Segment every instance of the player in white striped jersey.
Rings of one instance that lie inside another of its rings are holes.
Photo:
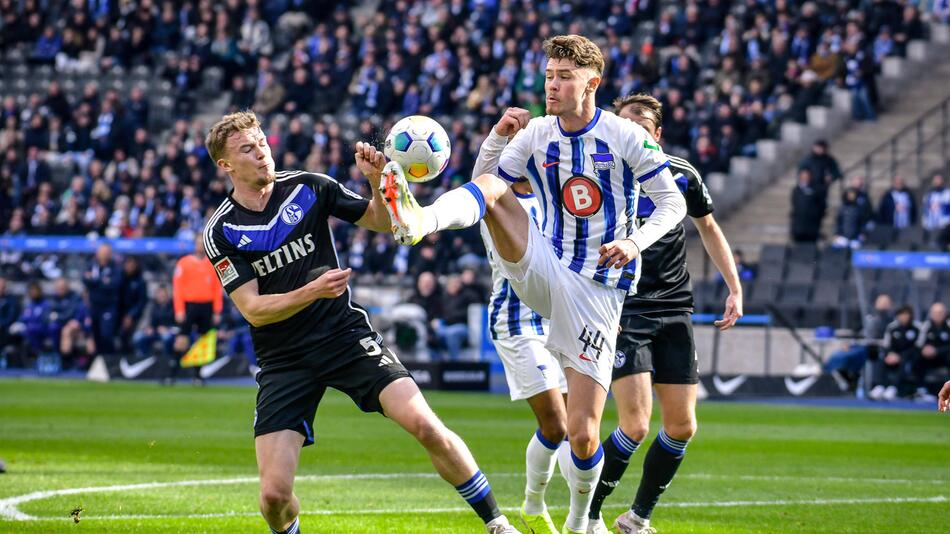
[[[545,504],[546,489],[553,475],[556,453],[566,434],[566,411],[563,395],[567,390],[566,380],[558,362],[546,347],[548,321],[522,302],[509,281],[504,277],[488,227],[483,220],[480,224],[480,230],[492,271],[493,290],[489,302],[489,332],[503,365],[512,401],[526,400],[534,413],[539,427],[532,435],[525,450],[526,472],[525,498],[521,511],[521,518],[530,533],[558,533]],[[497,134],[493,130],[481,145],[473,172],[473,178],[488,173],[496,173],[499,158],[508,138]],[[540,225],[542,208],[527,182],[518,182],[512,186],[512,191],[534,225]],[[527,111],[514,108],[508,112],[528,121],[529,115]]]
[[[412,197],[398,164],[391,162],[384,168],[381,189],[399,242],[418,243],[426,234],[445,229],[471,226],[484,217],[495,244],[501,270],[523,302],[552,322],[546,346],[560,362],[568,382],[567,423],[571,456],[566,475],[571,486],[571,505],[563,532],[585,532],[591,492],[599,476],[603,454],[599,439],[600,420],[610,382],[621,308],[627,292],[635,289],[637,267],[627,267],[642,251],[673,228],[685,216],[685,203],[668,169],[669,161],[640,126],[595,107],[595,94],[604,70],[604,58],[596,45],[580,35],[552,37],[543,44],[548,59],[545,72],[546,116],[526,122],[507,112],[496,127],[496,133],[506,137],[523,127],[501,154],[498,177],[488,173],[439,197],[433,205],[422,210]],[[505,179],[515,181],[526,175],[542,202],[542,229],[533,226]],[[633,209],[641,187],[657,205],[652,217],[637,229],[633,224]]]

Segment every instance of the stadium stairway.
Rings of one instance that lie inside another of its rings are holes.
[[[787,122],[782,125],[780,139],[758,141],[758,158],[733,157],[728,175],[710,175],[705,179],[717,206],[718,219],[732,246],[743,251],[747,260],[756,261],[763,244],[788,242],[792,190],[796,181],[798,162],[809,152],[812,141],[823,138],[829,141],[831,154],[836,157],[842,170],[865,158],[869,150],[895,135],[950,95],[950,25],[931,24],[929,41],[911,41],[906,58],[886,57],[878,81],[882,107],[876,122],[856,122],[851,119],[851,96],[848,90],[834,88],[831,92],[831,106],[814,106],[807,109],[808,124]],[[691,239],[688,249],[688,263],[694,280],[702,279],[705,254],[699,239]],[[834,215],[837,211],[840,189],[833,187],[829,194],[829,209],[823,227],[824,236],[829,236],[834,226]],[[881,176],[868,185],[873,205],[877,205],[881,195],[889,186],[890,179]],[[920,178],[909,173],[902,173],[909,187],[920,188]],[[929,160],[924,162],[924,173],[934,171],[939,164]],[[879,168],[887,164],[886,158],[879,158]]]

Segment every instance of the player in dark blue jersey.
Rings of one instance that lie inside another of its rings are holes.
[[[351,302],[348,281],[351,270],[340,268],[328,222],[330,215],[374,231],[390,231],[390,220],[377,189],[385,158],[369,144],[356,143],[356,165],[371,180],[374,198],[366,200],[326,175],[301,171],[277,171],[265,136],[254,113],[242,112],[225,116],[212,127],[205,142],[211,158],[230,178],[234,189],[209,219],[204,234],[204,245],[221,283],[251,328],[252,340],[260,368],[254,426],[256,451],[261,483],[260,504],[262,513],[273,533],[299,533],[299,502],[292,489],[301,447],[315,443],[313,423],[317,406],[328,386],[347,393],[363,411],[382,413],[412,434],[424,446],[439,474],[454,486],[485,523],[489,533],[517,533],[499,509],[489,486],[464,442],[435,416],[405,368],[370,324],[366,312]]]
[[[652,383],[661,407],[663,426],[646,455],[639,487],[631,509],[617,518],[614,528],[623,534],[656,532],[649,525],[649,518],[661,494],[670,483],[684,456],[687,443],[696,431],[695,407],[698,378],[698,364],[690,316],[693,310],[693,301],[686,264],[685,227],[680,223],[642,254],[642,269],[637,293],[626,297],[622,311],[611,387],[620,417],[620,425],[604,443],[604,465],[589,511],[588,534],[600,534],[608,532],[600,514],[603,501],[618,484],[633,453],[647,435],[652,411]],[[685,198],[688,214],[699,231],[705,249],[721,273],[729,289],[723,319],[715,323],[722,331],[732,327],[742,314],[742,292],[731,249],[714,218],[712,200],[698,172],[686,160],[670,156],[670,167],[677,185]],[[618,116],[639,123],[658,144],[661,138],[662,105],[651,95],[637,94],[619,98],[613,103]],[[649,198],[640,197],[637,207],[637,223],[651,215],[653,208]]]

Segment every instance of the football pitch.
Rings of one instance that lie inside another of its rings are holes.
[[[8,472],[0,476],[0,533],[83,532],[269,532],[257,510],[257,480],[251,428],[256,390],[252,387],[164,388],[148,383],[100,384],[62,381],[0,380],[0,458],[6,459]],[[910,533],[945,532],[950,520],[950,417],[932,412],[789,407],[759,404],[701,402],[698,433],[677,476],[654,514],[654,525],[660,533],[809,532],[893,532]],[[362,414],[343,394],[328,392],[316,416],[316,445],[303,450],[296,491],[302,503],[302,533],[483,533],[482,525],[450,486],[436,477],[422,449],[409,436],[377,414]],[[501,395],[427,393],[436,412],[469,444],[509,517],[516,518],[522,495],[524,447],[536,426],[525,403],[511,403]],[[626,476],[604,508],[608,522],[628,506],[636,488],[645,447],[634,456]],[[558,526],[564,520],[567,495],[563,480],[556,474],[547,500]],[[605,437],[617,422],[610,399],[602,433]],[[81,507],[80,523],[74,523],[69,512]],[[654,414],[652,434],[659,428],[658,414]]]

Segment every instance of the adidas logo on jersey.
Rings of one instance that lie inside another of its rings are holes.
[[[308,233],[302,237],[285,244],[254,262],[253,261],[252,265],[258,277],[263,277],[295,261],[312,253],[316,249],[312,234]]]
[[[253,241],[246,235],[242,234],[238,244],[237,245],[238,249],[239,248],[243,247],[251,243]]]

